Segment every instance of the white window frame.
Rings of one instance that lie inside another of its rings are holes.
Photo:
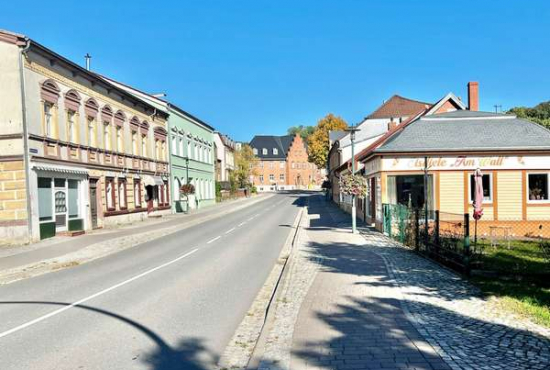
[[[277,148],[274,148],[272,149],[273,155],[278,155],[278,149]]]
[[[550,193],[550,172],[527,172],[526,175],[526,195],[525,193],[526,199],[528,204],[550,204],[550,194],[547,194],[547,195],[549,199],[537,200],[531,200],[529,196],[530,187],[529,186],[529,176],[532,175],[546,175],[547,177],[547,191],[549,191]]]
[[[268,154],[268,150],[265,148],[263,148],[262,151],[262,155],[267,155]]]
[[[487,200],[484,196],[483,203],[486,204],[492,204],[494,199],[494,191],[493,174],[491,173],[482,173],[482,176],[489,176],[490,180],[489,179],[490,187],[490,196]],[[468,176],[468,198],[469,204],[473,204],[473,199],[471,199],[471,191],[472,193],[471,185],[472,177],[475,176],[475,173],[469,173]]]

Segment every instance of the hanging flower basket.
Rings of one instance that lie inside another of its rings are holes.
[[[195,187],[191,184],[183,184],[180,189],[180,193],[185,196],[187,196],[195,193]]]
[[[345,175],[340,178],[340,188],[342,193],[346,195],[354,195],[358,197],[366,197],[368,194],[368,190],[367,183],[366,179],[362,176],[358,175]]]

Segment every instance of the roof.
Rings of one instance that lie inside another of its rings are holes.
[[[64,57],[59,54],[24,35],[0,29],[0,41],[8,42],[23,47],[27,45],[31,50],[56,59],[75,73],[77,73],[91,81],[109,90],[113,90],[129,101],[140,105],[147,111],[155,111],[156,107],[126,91],[118,86],[107,81],[95,73],[87,70],[74,62]],[[168,113],[164,112],[158,112],[159,115],[168,118]]]
[[[450,101],[450,102],[456,106],[458,110],[466,110],[467,108],[462,101],[451,92],[442,98],[431,107],[426,114],[427,115],[437,114],[437,111],[441,108],[442,108],[445,103]]]
[[[513,150],[550,150],[550,130],[528,120],[520,119],[513,115],[463,110],[421,117],[377,148],[375,152],[405,152],[488,151]]]
[[[272,136],[256,135],[250,143],[250,146],[258,151],[257,156],[258,158],[268,160],[282,160],[286,159],[287,153],[294,139],[294,135],[276,136]],[[262,149],[267,149],[267,154],[264,155]],[[277,149],[277,154],[273,154],[273,149]]]
[[[414,100],[402,97],[398,95],[393,95],[390,99],[383,103],[381,106],[368,116],[365,118],[368,119],[382,118],[401,117],[407,117],[432,106],[433,104]]]

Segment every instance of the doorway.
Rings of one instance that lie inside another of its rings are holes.
[[[96,229],[98,227],[97,206],[97,179],[90,179],[89,182],[90,209],[91,217],[92,229]]]
[[[67,230],[67,201],[66,180],[63,178],[54,178],[54,198],[55,224],[56,232],[61,232]]]

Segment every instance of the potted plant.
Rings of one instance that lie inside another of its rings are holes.
[[[194,185],[190,184],[185,184],[181,186],[180,190],[180,194],[185,197],[186,203],[185,212],[186,214],[189,210],[189,195],[195,194],[195,189]]]

